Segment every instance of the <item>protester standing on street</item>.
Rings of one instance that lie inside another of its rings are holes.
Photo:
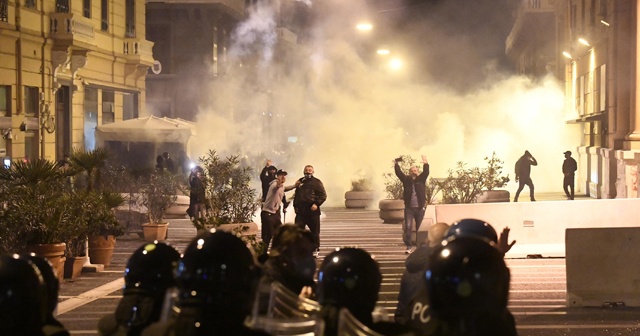
[[[517,190],[514,198],[514,202],[517,202],[520,193],[523,189],[526,184],[529,188],[531,201],[536,201],[534,195],[534,185],[530,176],[531,166],[537,166],[537,161],[531,154],[527,149],[524,154],[520,157],[516,163],[515,168],[515,181],[519,182],[519,186]]]
[[[205,185],[203,179],[203,169],[200,167],[196,167],[189,178],[190,190],[190,212],[188,211],[189,216],[197,220],[201,218],[206,218],[206,198]]]
[[[316,249],[314,255],[317,259],[319,257],[320,237],[320,217],[321,213],[320,206],[326,201],[327,195],[322,182],[313,176],[314,172],[314,167],[310,165],[306,165],[303,170],[304,176],[296,182],[296,189],[293,204],[296,215],[295,220],[295,224],[303,230],[307,225],[314,237]]]
[[[562,167],[562,171],[564,175],[563,188],[568,200],[574,200],[574,189],[575,173],[577,170],[577,164],[576,160],[571,157],[572,153],[571,151],[565,151],[564,153],[565,159]]]
[[[426,156],[422,154],[423,169],[422,173],[419,173],[418,167],[414,166],[410,168],[409,175],[404,174],[398,163],[402,161],[402,157],[394,160],[395,175],[399,178],[403,185],[404,214],[403,237],[403,241],[406,247],[405,255],[414,251],[411,240],[412,236],[412,224],[415,220],[415,227],[417,232],[425,215],[426,201],[426,181],[429,175],[429,165]]]
[[[162,155],[162,156],[164,160],[164,166],[170,173],[175,175],[177,172],[176,166],[171,158],[169,153],[168,152],[164,152]]]
[[[270,183],[276,179],[276,175],[277,167],[273,166],[272,162],[269,158],[266,162],[265,166],[262,170],[260,174],[260,178],[262,186],[262,201],[264,204],[270,185]]]
[[[278,170],[275,175],[276,176],[275,180],[271,182],[264,201],[262,205],[261,218],[261,238],[265,245],[265,249],[264,253],[266,253],[274,233],[277,228],[282,225],[282,223],[279,210],[286,191],[294,190],[296,185],[284,186],[286,180],[287,172],[283,170]]]

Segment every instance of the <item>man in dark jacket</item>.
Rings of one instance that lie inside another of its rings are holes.
[[[276,179],[276,175],[277,169],[276,167],[272,165],[272,161],[267,159],[265,167],[262,170],[260,174],[260,178],[262,186],[262,202],[264,202],[266,198],[269,188],[271,182]]]
[[[314,237],[315,243],[315,250],[314,257],[319,258],[320,234],[320,214],[321,216],[320,206],[325,202],[327,195],[322,182],[313,176],[314,172],[313,166],[308,165],[303,169],[304,177],[300,178],[296,183],[296,189],[293,204],[296,215],[294,224],[303,230],[307,225]]]
[[[415,220],[415,229],[418,230],[424,217],[426,205],[426,181],[429,174],[429,165],[426,156],[422,154],[423,170],[420,174],[417,166],[410,167],[409,175],[404,174],[399,165],[400,158],[396,159],[394,163],[395,174],[399,178],[403,185],[404,213],[403,238],[406,249],[405,254],[413,252],[411,239],[412,237],[412,224]]]
[[[574,200],[574,183],[575,173],[577,170],[577,164],[576,160],[571,157],[572,151],[565,151],[564,153],[565,159],[563,163],[562,170],[564,175],[563,188],[568,200]]]
[[[527,149],[523,156],[518,159],[515,166],[515,181],[519,182],[519,186],[517,190],[514,198],[514,202],[517,202],[520,193],[523,189],[526,184],[529,187],[530,195],[530,200],[535,202],[534,191],[534,185],[530,176],[531,170],[531,166],[537,166],[537,161],[531,154]]]

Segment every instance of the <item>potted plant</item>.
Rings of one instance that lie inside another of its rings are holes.
[[[75,149],[69,157],[70,170],[74,173],[74,184],[76,188],[76,196],[80,198],[79,206],[76,210],[75,220],[81,223],[85,229],[71,244],[71,248],[68,249],[68,260],[80,263],[77,259],[87,254],[81,250],[84,246],[89,258],[92,264],[101,264],[108,268],[115,246],[116,238],[124,233],[124,229],[115,216],[115,208],[124,203],[124,198],[113,189],[113,182],[108,179],[104,179],[104,172],[107,168],[107,162],[110,156],[107,150],[103,148],[97,148],[93,150]],[[124,178],[121,176],[113,178]],[[85,261],[85,265],[90,264]]]
[[[345,208],[365,208],[369,207],[375,196],[371,183],[369,178],[365,177],[360,177],[351,181],[351,189],[352,190],[345,192]]]
[[[9,168],[0,167],[0,205],[0,223],[0,246],[2,253],[33,252],[50,260],[56,270],[61,274],[66,243],[76,237],[79,231],[71,219],[73,201],[69,193],[70,187],[67,182],[68,172],[60,169],[52,161],[37,159],[29,162],[14,161]]]
[[[402,223],[404,220],[403,183],[396,177],[393,165],[392,168],[392,172],[384,173],[383,176],[387,199],[380,200],[379,205],[379,216],[383,221],[385,223]],[[409,170],[416,162],[410,155],[402,155],[402,160],[399,164],[401,169],[408,175]]]
[[[193,223],[197,230],[205,230],[211,228],[215,228],[234,233],[239,236],[257,252],[264,248],[262,242],[257,239],[258,227],[252,218],[259,207],[259,200],[255,189],[251,188],[252,174],[252,167],[241,165],[238,156],[232,155],[224,159],[220,158],[214,149],[209,151],[200,161],[204,173],[202,178],[205,186],[205,194],[209,203],[207,212],[204,218],[194,219]]]
[[[485,189],[478,197],[476,201],[479,203],[500,202],[510,202],[510,191],[498,189],[505,187],[510,180],[508,176],[503,176],[503,161],[498,158],[494,151],[491,157],[485,157],[484,159],[487,163],[487,167],[483,170],[482,178],[484,183]]]
[[[174,205],[177,197],[176,192],[179,187],[179,183],[176,177],[172,174],[166,171],[158,171],[150,174],[147,183],[141,188],[141,194],[142,204],[147,208],[147,213],[148,223],[142,224],[143,231],[145,240],[151,242],[155,240],[164,240],[166,236],[168,225],[164,218],[167,209]]]

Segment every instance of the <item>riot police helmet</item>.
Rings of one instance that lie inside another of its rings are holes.
[[[472,236],[484,238],[497,244],[498,238],[497,233],[493,227],[488,223],[482,220],[473,218],[466,218],[453,223],[445,235],[445,238],[451,237],[466,236]]]
[[[378,264],[369,253],[362,249],[356,248],[339,248],[325,257],[319,269],[317,293],[319,303],[324,307],[329,306],[337,308],[346,308],[361,322],[366,323],[371,320],[371,314],[375,307],[377,300],[382,278]]]
[[[465,236],[450,237],[434,250],[430,257],[430,264],[425,274],[427,289],[433,314],[444,319],[462,319],[486,313],[499,313],[506,310],[509,290],[510,274],[502,255],[495,247],[494,243],[485,238]]]
[[[132,254],[127,263],[124,276],[125,282],[124,289],[125,293],[131,291],[145,291],[149,293],[159,293],[163,294],[168,288],[176,286],[175,271],[180,258],[179,252],[173,247],[161,242],[155,241],[152,243],[147,243],[141,246]]]

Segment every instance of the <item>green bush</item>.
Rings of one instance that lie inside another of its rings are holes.
[[[373,190],[373,188],[370,179],[366,178],[367,177],[363,177],[351,181],[351,191],[369,191]]]
[[[492,190],[503,187],[509,182],[509,176],[502,176],[503,162],[498,158],[494,152],[491,158],[485,157],[487,164],[485,168],[474,167],[472,168],[467,168],[466,164],[458,161],[455,169],[450,169],[446,178],[438,182],[437,185],[442,191],[442,203],[448,204],[475,203],[478,196],[485,190]]]
[[[209,203],[210,208],[207,212],[205,219],[193,224],[198,228],[204,228],[204,224],[215,224],[244,223],[251,222],[254,214],[257,211],[259,204],[256,190],[251,187],[252,173],[252,168],[247,166],[242,166],[239,161],[239,157],[234,155],[229,156],[225,159],[221,159],[218,155],[215,150],[209,150],[206,156],[200,158],[200,162],[204,170],[203,182],[205,186],[205,195]]]
[[[141,187],[141,192],[142,204],[147,208],[147,212],[149,223],[154,224],[162,223],[167,209],[175,204],[177,198],[176,191],[178,190],[179,184],[178,180],[172,173],[165,171],[159,171],[151,174],[147,183]]]

